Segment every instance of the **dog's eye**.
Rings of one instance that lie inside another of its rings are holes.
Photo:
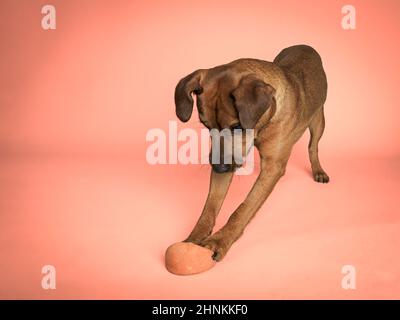
[[[202,87],[198,87],[194,89],[193,92],[194,94],[199,95],[203,93],[203,88]]]
[[[231,127],[232,130],[242,130],[242,128],[240,124],[241,123],[238,123],[232,126]]]

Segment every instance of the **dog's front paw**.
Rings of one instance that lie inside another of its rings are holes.
[[[216,261],[220,261],[224,258],[230,247],[229,243],[224,237],[217,234],[214,235],[209,237],[200,243],[200,245],[214,252],[213,256],[211,257]]]

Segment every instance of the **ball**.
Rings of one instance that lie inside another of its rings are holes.
[[[180,275],[188,275],[197,274],[208,270],[213,267],[216,263],[216,261],[212,259],[213,251],[190,242],[180,242],[172,245],[167,248],[165,256],[165,265],[167,270],[173,274]]]

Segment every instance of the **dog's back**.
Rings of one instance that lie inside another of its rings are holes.
[[[282,50],[274,60],[273,63],[277,65],[282,69],[289,80],[300,92],[300,99],[305,104],[304,107],[312,113],[317,109],[322,106],[326,99],[327,91],[327,81],[320,57],[316,50],[309,46],[305,45],[296,45]]]

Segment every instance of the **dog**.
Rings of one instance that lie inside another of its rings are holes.
[[[270,194],[278,181],[285,173],[286,166],[293,146],[308,127],[310,134],[308,149],[313,177],[316,182],[325,183],[329,182],[329,178],[320,163],[318,155],[318,144],[325,128],[324,105],[327,95],[327,80],[320,56],[311,46],[297,45],[283,49],[272,62],[255,59],[241,59],[209,69],[199,69],[180,80],[175,89],[175,98],[176,116],[185,123],[190,119],[193,109],[194,100],[192,95],[196,96],[196,102],[200,120],[204,126],[211,130],[222,130],[253,129],[254,135],[253,145],[258,149],[260,157],[260,173],[247,197],[231,215],[226,224],[216,233],[212,234],[216,219],[228,190],[237,166],[234,161],[221,161],[212,164],[209,193],[202,213],[193,230],[185,241],[194,243],[207,248],[214,252],[213,259],[219,261],[223,259],[232,245],[243,233],[246,227]]]

